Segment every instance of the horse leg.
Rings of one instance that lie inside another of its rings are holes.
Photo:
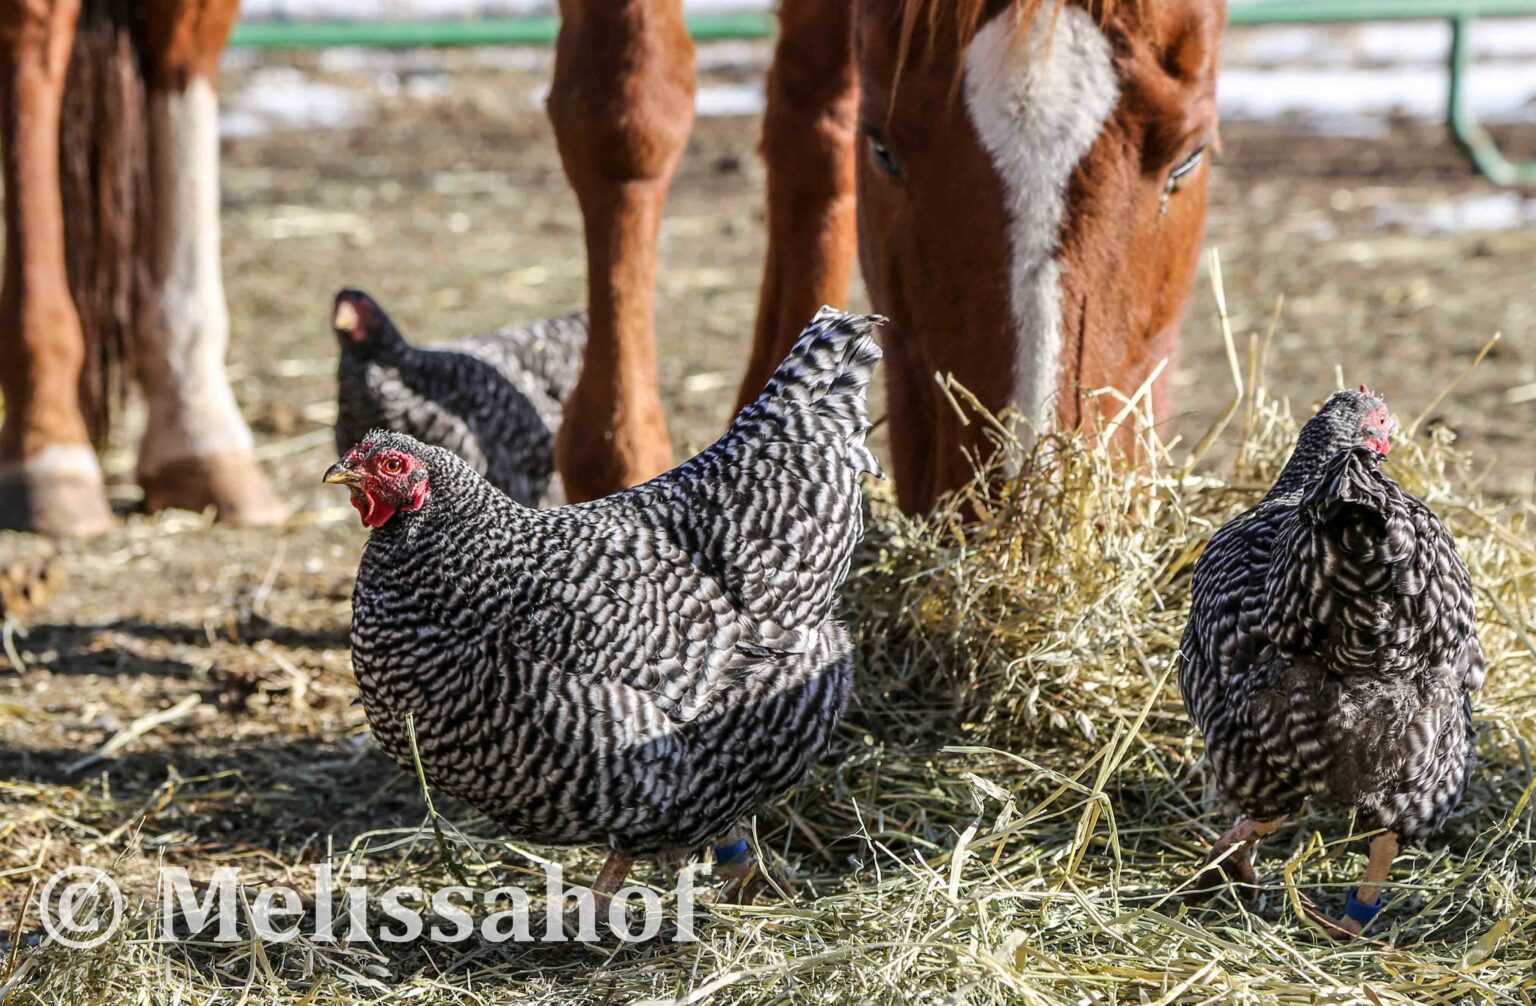
[[[671,466],[672,451],[657,387],[653,319],[658,231],[667,192],[691,128],[695,89],[692,42],[684,25],[681,0],[561,0],[561,22],[548,109],[565,172],[577,195],[585,225],[590,326],[580,378],[566,401],[556,445],[556,464],[571,502],[593,499],[650,478]]]
[[[780,34],[768,79],[762,150],[767,168],[768,246],[751,356],[738,396],[738,409],[755,399],[816,310],[825,303],[840,307],[846,300],[856,242],[855,164],[857,147],[858,90],[852,39],[852,4],[844,0],[783,0],[779,8]]]
[[[80,406],[79,387],[85,353],[83,333],[68,286],[60,177],[59,128],[65,81],[80,0],[40,0],[0,9],[0,135],[5,192],[5,248],[3,285],[0,289],[0,387],[5,403],[4,423],[0,428],[0,527],[56,534],[91,534],[108,527],[112,516]]]
[[[216,80],[218,58],[237,13],[237,0],[150,0],[148,26],[151,221],[147,252],[150,266],[149,321],[135,353],[138,376],[148,404],[148,418],[137,469],[148,509],[215,507],[219,520],[238,525],[268,525],[281,522],[287,514],[252,457],[252,436],[241,415],[224,370],[228,336],[228,315],[221,275]]]

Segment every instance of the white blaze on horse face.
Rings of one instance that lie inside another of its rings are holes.
[[[250,451],[253,441],[234,399],[223,368],[228,338],[227,308],[222,280],[220,250],[217,99],[209,80],[198,77],[183,90],[152,93],[150,113],[153,195],[157,213],[154,223],[154,274],[159,285],[152,296],[158,315],[139,367],[150,412],[139,461],[140,475],[155,473],[167,464],[184,459]]]
[[[1072,170],[1089,151],[1118,102],[1119,90],[1110,45],[1086,9],[1043,1],[1027,25],[1005,11],[978,30],[965,57],[964,86],[967,111],[1003,185],[1010,244],[1010,306],[1015,329],[1014,388],[1011,404],[1043,433],[1053,426],[1062,352],[1060,236]]]

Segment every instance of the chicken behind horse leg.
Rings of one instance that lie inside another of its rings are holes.
[[[554,431],[558,430],[562,405],[579,370],[588,325],[583,312],[506,327],[466,338],[419,348],[411,345],[377,302],[359,290],[341,290],[334,303],[332,322],[340,350],[335,436],[338,451],[344,453],[378,427],[406,433],[426,443],[451,450],[516,502],[532,507],[551,497]]]

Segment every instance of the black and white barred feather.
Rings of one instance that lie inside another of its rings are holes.
[[[402,450],[427,462],[430,493],[420,510],[398,514],[370,535],[354,593],[353,662],[367,715],[383,750],[408,768],[407,717],[412,717],[428,781],[482,810],[521,839],[560,844],[602,843],[627,854],[677,853],[714,840],[801,781],[825,748],[849,698],[853,672],[850,635],[831,616],[862,526],[860,475],[878,468],[866,445],[866,389],[880,354],[871,333],[878,320],[822,309],[755,402],[703,453],[647,483],[591,503],[540,510],[519,506],[451,454],[391,432],[370,434],[360,451]]]
[[[1293,814],[1308,796],[1322,805],[1360,811],[1365,820],[1410,840],[1436,831],[1460,799],[1475,761],[1471,701],[1485,675],[1469,576],[1446,528],[1428,508],[1378,471],[1382,454],[1362,444],[1362,423],[1386,408],[1374,395],[1339,391],[1304,428],[1294,455],[1265,500],[1218,531],[1194,568],[1192,612],[1181,645],[1180,685],[1187,709],[1202,733],[1215,786],[1229,810],[1262,821]]]
[[[337,297],[338,337],[341,353],[338,375],[338,412],[335,430],[338,451],[345,452],[375,428],[394,430],[459,454],[475,471],[522,504],[534,505],[546,500],[553,472],[554,441],[562,416],[562,403],[578,378],[587,334],[586,312],[577,312],[421,348],[410,346],[380,306],[361,291],[343,290]]]

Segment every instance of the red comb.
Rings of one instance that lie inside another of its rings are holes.
[[[1367,394],[1371,394],[1370,390],[1366,384],[1362,383],[1358,386],[1361,393]]]

